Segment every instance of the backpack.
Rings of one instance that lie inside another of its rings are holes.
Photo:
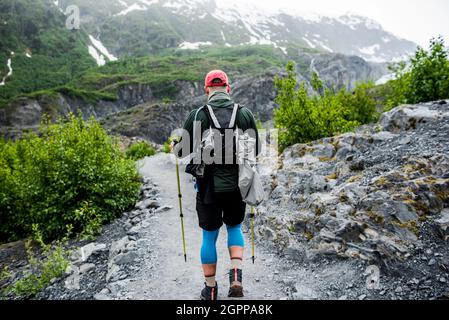
[[[232,142],[232,146],[228,146],[225,139],[226,131],[231,129],[234,133],[237,128],[236,122],[238,111],[242,108],[237,104],[235,104],[231,114],[229,108],[224,108],[218,111],[218,119],[212,107],[208,105],[204,106],[197,110],[194,122],[197,123],[198,114],[203,110],[209,119],[210,129],[204,132],[202,137],[199,140],[196,135],[195,129],[193,135],[193,158],[201,156],[201,164],[191,162],[186,169],[186,173],[190,174],[197,179],[202,179],[205,177],[206,169],[206,164],[203,156],[205,153],[212,157],[216,154],[215,149],[215,134],[219,132],[222,144],[219,151],[223,156],[220,163],[224,164],[231,159],[226,159],[227,149],[232,147],[232,162],[236,164],[236,145],[235,134]],[[228,127],[222,127],[221,123],[229,123]],[[196,144],[200,141],[200,145]]]
[[[265,194],[259,173],[257,171],[257,163],[255,155],[248,150],[255,150],[257,141],[255,137],[251,137],[248,133],[241,133],[237,125],[237,119],[238,113],[242,108],[236,103],[233,109],[225,108],[214,110],[209,104],[199,109],[195,117],[196,123],[198,114],[202,109],[206,113],[209,119],[210,129],[205,132],[202,138],[200,146],[194,146],[194,152],[201,148],[201,155],[207,154],[210,159],[219,159],[223,165],[239,165],[239,188],[244,202],[252,206],[258,206],[265,198]],[[204,161],[199,165],[190,164],[185,171],[198,179],[204,178],[207,164]],[[232,141],[230,134],[230,130],[232,130]],[[221,141],[221,144],[217,144],[216,141]],[[194,145],[196,141],[194,136]]]
[[[241,108],[238,104],[235,103],[231,113],[231,108],[222,108],[214,110],[210,105],[205,106],[205,111],[209,119],[210,129],[205,132],[203,137],[202,146],[203,160],[206,154],[211,160],[217,160],[220,162],[213,164],[220,165],[237,165],[237,146],[238,130],[236,122],[238,113]]]

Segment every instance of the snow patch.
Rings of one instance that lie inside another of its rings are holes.
[[[320,46],[325,50],[331,53],[335,52],[331,49],[331,48],[326,45],[325,45],[322,43],[320,43]]]
[[[316,48],[316,44],[315,46],[310,40],[305,37],[301,38],[306,42],[308,46],[312,48]]]
[[[179,48],[183,50],[199,50],[201,46],[211,46],[212,44],[212,43],[208,41],[206,42],[194,42],[196,43],[188,42],[184,42],[179,45]]]
[[[148,9],[146,6],[138,4],[139,3],[135,3],[133,4],[120,12],[114,15],[115,17],[120,16],[125,16],[131,12],[136,11],[147,11]],[[125,4],[127,3],[123,3],[121,4]]]
[[[163,7],[171,9],[171,11],[177,14],[185,16],[190,17],[196,13],[198,12],[198,8],[202,5],[200,0],[185,0],[181,1],[171,0],[167,0],[163,3]],[[204,3],[207,0],[203,0]]]
[[[12,60],[10,57],[7,62],[7,66],[9,71],[8,72],[6,76],[2,79],[2,82],[0,82],[0,86],[5,86],[7,78],[10,78],[8,77],[12,76],[13,72],[12,65]]]
[[[359,49],[359,50],[362,54],[369,55],[373,55],[380,50],[380,45],[378,44],[376,44],[374,45],[362,48]]]
[[[221,35],[224,42],[226,42],[227,41],[224,33],[222,29],[221,31]]]
[[[98,66],[103,66],[106,64],[105,57],[99,53],[95,47],[91,45],[89,45],[88,48],[89,53],[96,61]]]
[[[346,14],[336,18],[337,21],[343,24],[348,26],[352,29],[355,30],[360,26],[364,26],[368,29],[374,29],[383,30],[382,26],[377,22],[369,18],[358,15],[358,14],[357,14],[350,13]]]
[[[110,61],[116,61],[118,60],[114,55],[110,54],[108,50],[106,48],[102,43],[102,42],[96,39],[91,35],[89,35],[89,38],[92,44],[95,48],[95,49],[99,51],[99,53],[105,57]]]
[[[155,4],[159,3],[159,0],[139,0],[139,1],[147,6],[151,6]]]
[[[335,52],[334,51],[322,41],[315,40],[313,41],[317,44],[316,45],[327,51],[331,53]]]

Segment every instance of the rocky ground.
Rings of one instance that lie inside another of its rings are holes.
[[[449,246],[447,241],[449,234],[449,108],[447,101],[412,106],[403,106],[383,115],[378,125],[360,128],[357,133],[351,133],[305,145],[295,145],[284,152],[275,171],[267,180],[269,199],[259,211],[258,232],[260,236],[273,241],[281,252],[305,263],[313,261],[319,269],[323,266],[323,261],[361,261],[366,269],[370,266],[380,269],[380,288],[365,294],[367,298],[410,299],[438,298],[446,295],[449,290]],[[349,289],[342,297],[355,298]]]
[[[378,124],[361,128],[355,132],[305,145],[296,145],[286,150],[278,161],[264,161],[261,170],[267,185],[268,199],[258,210],[256,225],[257,237],[257,264],[244,263],[246,299],[328,299],[339,300],[390,299],[449,299],[449,149],[449,102],[442,102],[412,106],[403,106],[383,115]],[[117,221],[105,227],[101,235],[93,243],[77,242],[72,244],[71,266],[63,279],[56,280],[35,298],[40,299],[92,299],[109,300],[183,299],[196,300],[203,284],[199,256],[201,234],[197,226],[192,182],[183,174],[182,183],[188,256],[188,263],[184,263],[180,231],[175,168],[170,156],[162,154],[142,161],[140,170],[144,178],[141,203]],[[26,267],[26,255],[21,242],[0,247],[0,261],[18,271]],[[221,300],[226,298],[227,272],[226,231],[219,238],[220,265],[218,275]],[[247,220],[245,230],[248,259],[250,241]]]

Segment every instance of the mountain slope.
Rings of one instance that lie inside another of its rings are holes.
[[[1,0],[0,5],[0,80],[4,79],[4,85],[0,85],[0,99],[7,99],[22,93],[34,91],[65,84],[91,67],[95,66],[95,61],[89,56],[87,48],[87,36],[81,31],[68,31],[65,26],[65,17],[54,5],[51,0]],[[12,75],[5,77],[12,71]]]
[[[124,59],[90,70],[70,83],[69,87],[36,94],[7,103],[4,108],[0,108],[0,134],[9,137],[16,137],[24,129],[34,129],[44,113],[55,116],[80,111],[87,117],[92,115],[100,119],[106,119],[104,125],[115,133],[132,137],[137,136],[161,143],[168,138],[172,130],[182,125],[183,120],[194,107],[204,104],[203,77],[209,70],[224,67],[231,77],[234,98],[251,109],[262,122],[273,120],[273,110],[277,108],[275,101],[274,77],[282,72],[287,59],[281,52],[269,46],[241,46],[233,48],[211,48],[206,51],[183,51],[162,55]],[[309,52],[297,50],[296,55],[292,57],[297,63],[299,81],[311,88],[309,82],[313,71],[318,72],[327,85],[351,90],[357,82],[374,80],[382,74],[382,68],[370,64],[358,57],[350,57],[339,54]]]
[[[233,46],[244,44],[271,44],[286,52],[291,47],[301,47],[358,56],[373,62],[384,62],[400,59],[415,50],[417,44],[397,37],[386,31],[377,23],[365,17],[349,14],[336,18],[316,16],[312,17],[283,11],[267,13],[258,8],[249,7],[242,4],[231,8],[225,8],[222,3],[212,0],[101,0],[97,1],[75,0],[63,0],[58,3],[62,9],[71,4],[80,5],[83,24],[90,33],[100,38],[111,51],[118,55],[143,55],[177,47],[186,49],[212,45]]]

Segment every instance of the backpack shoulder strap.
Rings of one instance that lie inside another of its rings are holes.
[[[234,107],[233,112],[229,126],[229,128],[234,128],[236,124],[237,115],[239,110],[240,110],[240,108],[239,104],[235,103],[237,104],[234,104]]]
[[[194,120],[196,123],[199,113],[204,110],[205,106],[203,106],[197,110],[195,116]]]
[[[209,114],[210,118],[212,121],[216,129],[221,129],[221,126],[216,116],[213,111],[213,108],[209,105],[207,105],[207,107]]]
[[[198,151],[198,147],[196,138],[196,130],[193,130],[193,152],[196,153]],[[194,121],[194,125],[197,122],[198,118],[198,116],[200,112],[205,110],[205,106],[203,106],[196,111]]]

